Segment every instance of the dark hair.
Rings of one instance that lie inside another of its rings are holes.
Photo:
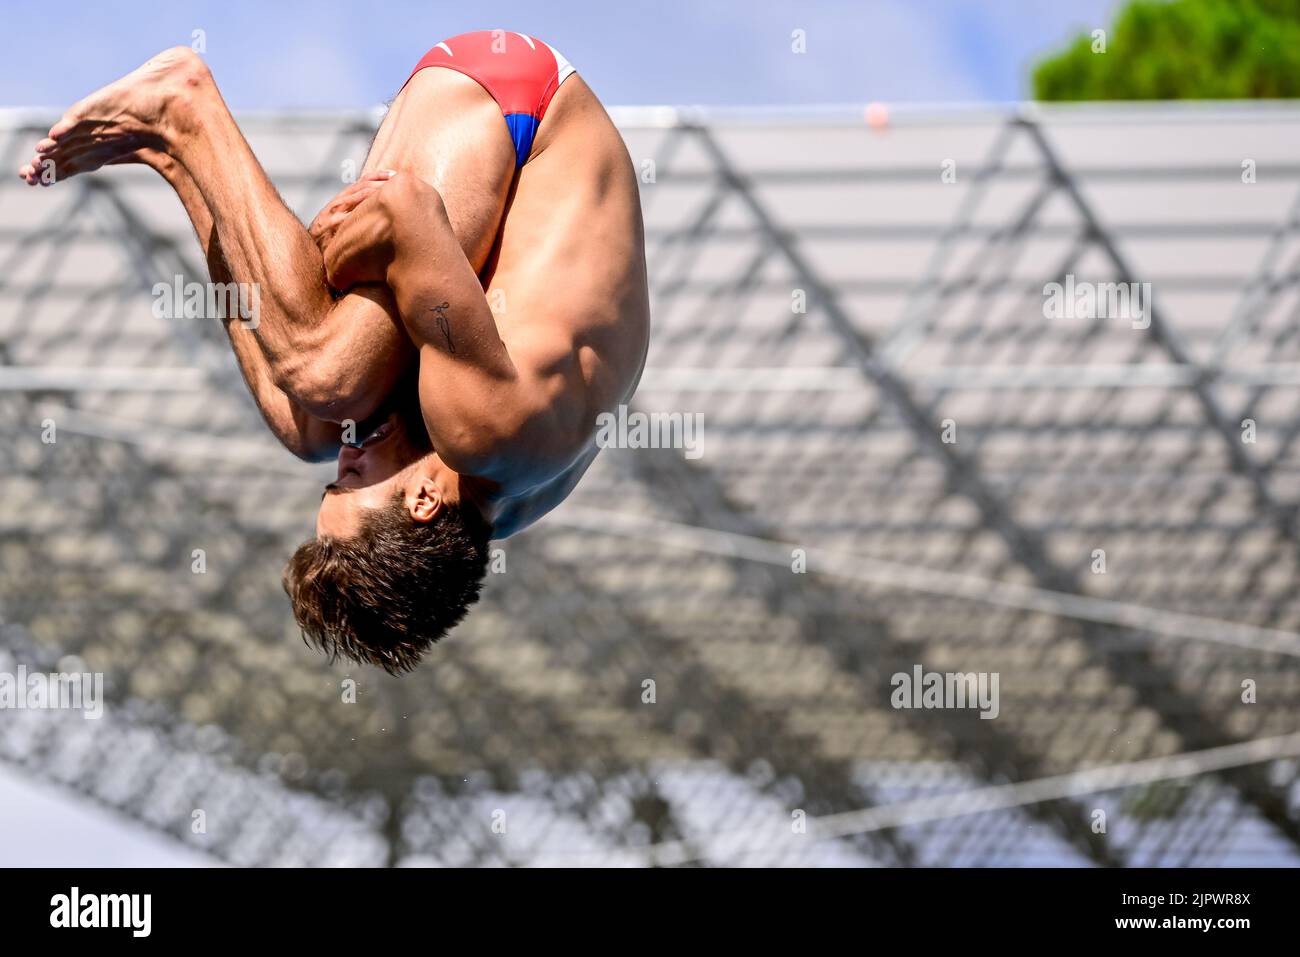
[[[410,515],[399,492],[388,505],[367,514],[357,535],[349,538],[319,538],[302,543],[288,563],[282,581],[303,636],[334,659],[338,656],[378,665],[393,675],[412,670],[427,650],[466,615],[468,608],[477,600],[486,571],[491,528],[471,505],[464,509],[446,504],[432,522],[416,522]]]

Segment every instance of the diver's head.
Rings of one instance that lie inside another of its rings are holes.
[[[473,501],[461,498],[462,479],[430,450],[422,428],[407,428],[401,416],[393,414],[358,446],[344,446],[339,455],[338,478],[325,489],[317,522],[317,537],[300,546],[287,565],[283,581],[304,636],[330,655],[378,665],[395,674],[411,669],[431,645],[463,618],[469,606],[477,599],[485,572],[491,528]]]

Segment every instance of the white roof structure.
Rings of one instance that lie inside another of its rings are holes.
[[[297,463],[266,434],[215,322],[154,318],[153,285],[206,277],[188,222],[164,183],[146,170],[120,169],[39,191],[0,179],[0,614],[0,666],[104,672],[110,705],[102,721],[57,711],[0,712],[0,759],[76,790],[220,859],[241,863],[772,863],[1212,865],[1300,863],[1300,665],[1297,268],[1300,253],[1300,108],[1268,104],[927,111],[853,107],[787,111],[615,110],[642,181],[655,329],[636,411],[703,416],[703,451],[607,449],[568,502],[536,527],[504,543],[505,573],[489,575],[484,600],[416,673],[402,678],[324,661],[298,641],[278,577],[290,550],[310,532],[322,470]],[[307,221],[362,162],[376,116],[248,115],[240,123],[287,203]],[[997,717],[968,708],[894,708],[895,675],[922,671],[998,675]],[[0,118],[0,161],[15,169],[53,117],[12,111]],[[344,677],[359,682],[356,704],[341,700]],[[808,835],[790,834],[798,811],[810,818]],[[192,833],[193,810],[206,811],[207,833]]]

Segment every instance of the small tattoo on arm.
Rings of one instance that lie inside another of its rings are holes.
[[[435,313],[437,324],[445,339],[448,352],[455,355],[455,348],[450,331],[449,320],[445,313],[449,306],[449,302],[445,301],[430,308]]]

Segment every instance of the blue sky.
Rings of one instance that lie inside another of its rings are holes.
[[[423,51],[441,39],[463,31],[496,27],[536,34],[564,53],[608,104],[793,104],[886,101],[958,102],[1015,100],[1027,96],[1027,65],[1044,51],[1057,48],[1075,32],[1108,25],[1114,0],[560,0],[470,0],[466,2],[239,0],[152,3],[141,0],[73,0],[63,4],[9,4],[0,36],[0,106],[64,106],[170,45],[189,44],[194,29],[205,31],[207,57],[232,108],[370,108],[390,98]],[[791,32],[806,31],[807,53],[791,53]]]

